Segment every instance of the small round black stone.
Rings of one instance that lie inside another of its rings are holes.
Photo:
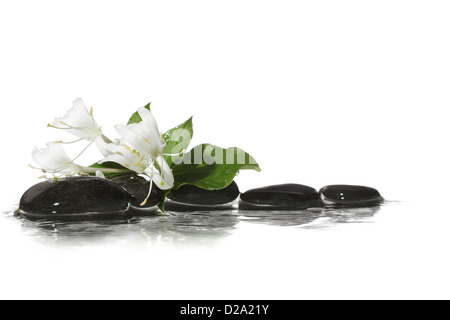
[[[376,206],[382,203],[384,199],[376,189],[369,187],[364,186],[346,185],[332,185],[324,187],[320,191],[320,196],[322,200],[326,206],[337,207],[363,207]]]
[[[221,205],[230,203],[237,199],[240,193],[239,189],[236,183],[233,181],[229,186],[223,189],[217,190],[207,190],[191,185],[185,185],[181,186],[178,190],[174,190],[167,196],[170,200],[191,205],[196,205],[200,206],[204,205],[208,206]]]
[[[314,206],[317,206],[319,202],[319,193],[313,188],[308,186],[297,184],[284,184],[280,185],[276,185],[250,190],[240,195],[239,209],[248,210],[284,210],[303,209]]]
[[[30,215],[45,215],[51,217],[73,215],[88,213],[104,213],[123,212],[128,208],[129,202],[129,196],[124,189],[109,180],[92,177],[70,177],[72,178],[60,179],[57,181],[46,181],[35,185],[28,189],[23,195],[20,201],[19,210],[19,214]]]

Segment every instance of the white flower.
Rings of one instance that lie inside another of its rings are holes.
[[[81,98],[77,98],[73,103],[73,107],[67,111],[67,112],[63,117],[55,119],[53,123],[48,126],[58,129],[64,130],[74,135],[80,139],[75,141],[86,140],[91,142],[89,146],[95,141],[100,151],[105,156],[110,155],[102,147],[102,142],[111,142],[108,138],[104,136],[99,125],[98,125],[93,116],[93,107],[89,111]]]
[[[46,149],[39,149],[35,147],[32,152],[32,156],[34,160],[41,168],[44,173],[50,173],[54,175],[58,173],[62,175],[76,175],[80,171],[80,167],[74,163],[69,157],[61,144],[48,143]]]
[[[101,135],[101,127],[99,127],[93,116],[93,111],[92,107],[89,112],[86,106],[82,99],[78,97],[73,103],[73,107],[67,111],[67,112],[63,117],[55,119],[51,126],[52,127],[65,130],[81,139],[92,141]]]
[[[100,163],[109,162],[114,162],[119,164],[130,170],[139,174],[148,180],[151,180],[162,190],[172,189],[174,182],[174,178],[171,169],[161,154],[154,159],[144,155],[141,152],[134,149],[125,144],[118,145],[114,144],[108,144],[104,147],[113,154],[100,161]]]
[[[140,123],[131,124],[127,126],[117,125],[116,130],[122,137],[121,144],[114,144],[110,143],[102,146],[112,154],[101,161],[100,163],[111,161],[119,164],[151,181],[149,194],[141,205],[145,205],[151,191],[152,184],[154,183],[162,190],[167,190],[172,188],[174,184],[174,177],[172,171],[163,156],[163,151],[165,143],[158,129],[157,123],[150,111],[144,108],[139,108],[138,112],[142,119]]]
[[[138,113],[142,119],[142,122],[131,124],[127,126],[122,125],[118,125],[115,127],[117,132],[122,136],[123,140],[130,144],[142,154],[156,160],[157,157],[161,156],[165,145],[165,143],[159,130],[155,119],[150,111],[145,108],[139,108]]]

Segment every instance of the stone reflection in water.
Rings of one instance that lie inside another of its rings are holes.
[[[284,211],[240,211],[241,217],[242,220],[253,223],[259,223],[280,226],[304,226],[310,228],[318,228],[332,226],[330,225],[341,223],[349,223],[366,222],[376,214],[380,210],[380,206],[375,207],[359,208],[328,209],[326,208],[314,208],[306,210]]]
[[[314,221],[320,217],[320,213],[315,212],[307,210],[283,211],[258,211],[240,210],[241,220],[253,223],[257,223],[273,225],[278,226],[298,226],[308,224]]]
[[[139,217],[135,217],[127,220],[73,221],[50,221],[46,220],[36,221],[22,220],[22,224],[25,231],[30,235],[52,241],[70,241],[78,243],[82,243],[86,241],[110,239],[122,239],[133,242],[141,240],[169,239],[184,240],[197,237],[207,239],[225,237],[234,229],[239,222],[237,211],[229,210],[224,211],[171,213],[165,216],[151,215]]]
[[[319,229],[328,228],[343,223],[353,223],[370,222],[372,217],[380,210],[380,206],[365,208],[344,208],[338,209],[320,208],[292,211],[268,211],[234,210],[182,212],[172,212],[164,216],[150,215],[130,218],[126,220],[74,221],[32,221],[25,219],[20,220],[27,235],[31,236],[44,243],[69,243],[79,245],[91,244],[92,242],[99,241],[107,243],[118,241],[125,243],[130,243],[167,241],[186,242],[190,240],[210,242],[216,239],[221,239],[231,234],[240,222],[264,224],[278,226],[304,227],[310,229]]]
[[[63,243],[69,243],[79,245],[87,244],[110,237],[118,238],[131,236],[130,231],[133,224],[137,223],[136,219],[126,220],[71,221],[60,221],[40,220],[36,221],[24,219],[21,219],[22,227],[25,233],[29,236],[34,238],[38,241],[46,244],[58,242]]]
[[[322,217],[328,218],[330,223],[351,223],[366,222],[380,211],[381,206],[373,206],[375,207],[357,208],[352,208],[330,209],[322,209]]]
[[[225,210],[222,211],[175,212],[165,216],[158,217],[156,221],[151,219],[141,221],[139,226],[143,234],[150,238],[165,237],[177,238],[178,241],[184,238],[195,238],[208,239],[226,236],[230,234],[236,227],[239,222],[238,214],[236,210]]]

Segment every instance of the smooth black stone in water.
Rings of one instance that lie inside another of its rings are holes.
[[[317,206],[321,206],[319,199],[319,193],[315,189],[308,186],[297,184],[284,184],[280,185],[276,185],[250,190],[240,195],[239,209],[246,210],[299,210]]]
[[[165,207],[166,211],[183,212],[203,212],[207,211],[208,212],[213,211],[228,210],[232,209],[232,204],[216,205],[208,205],[210,206],[205,205],[201,206],[202,205],[191,205],[183,203],[176,202],[169,200],[165,203]]]
[[[182,186],[177,190],[173,190],[168,196],[169,199],[176,202],[180,204],[184,204],[200,206],[211,206],[228,204],[236,200],[239,196],[240,192],[237,184],[233,181],[229,186],[223,189],[210,191],[211,190],[205,190],[192,185],[186,185]]]
[[[144,200],[147,196],[150,188],[150,183],[143,178],[138,176],[127,176],[121,177],[113,178],[113,182],[119,185],[125,189],[130,195],[130,204],[135,207],[140,208],[146,208],[153,207],[159,204],[162,199],[163,195],[162,191],[153,184],[151,194],[145,205],[143,206],[140,205]]]
[[[383,198],[377,190],[373,188],[364,186],[344,185],[331,185],[325,187],[320,190],[320,196],[323,202],[326,206],[337,207],[365,207],[376,206],[382,203],[384,200]]]
[[[25,192],[20,201],[18,214],[23,215],[30,218],[35,217],[56,218],[72,216],[73,217],[87,215],[122,215],[127,209],[129,205],[129,196],[123,188],[108,180],[92,177],[74,177],[55,181],[46,181],[33,186]]]

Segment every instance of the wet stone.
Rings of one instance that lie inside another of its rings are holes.
[[[119,215],[123,216],[129,205],[129,196],[123,188],[112,182],[107,180],[93,177],[74,177],[55,181],[47,181],[34,185],[24,193],[20,201],[19,209],[17,213],[31,218],[33,217],[54,218],[73,217],[89,215]]]
[[[145,205],[141,207],[141,204],[147,196],[150,188],[150,183],[143,178],[138,176],[126,176],[120,177],[113,178],[113,182],[119,185],[125,189],[129,193],[130,197],[130,204],[137,208],[146,208],[153,207],[159,204],[162,199],[163,195],[162,191],[153,184],[151,194]]]
[[[302,210],[310,207],[321,206],[319,199],[319,193],[313,188],[308,186],[297,184],[284,184],[280,185],[276,185],[250,190],[240,195],[239,209],[246,210]]]
[[[174,202],[176,201],[167,200],[165,204],[165,207],[166,211],[181,212],[208,212],[215,211],[228,210],[232,209],[233,204],[232,203],[220,205],[192,205],[184,203]]]
[[[320,197],[324,204],[328,207],[367,207],[380,205],[384,200],[383,198],[377,190],[373,188],[364,186],[346,185],[331,185],[325,187],[320,190]]]
[[[185,204],[199,206],[210,206],[223,205],[228,204],[236,200],[239,196],[240,192],[237,184],[233,181],[229,186],[223,189],[210,191],[211,190],[205,190],[192,185],[186,185],[182,186],[177,190],[173,190],[168,196],[169,199],[180,204]]]

